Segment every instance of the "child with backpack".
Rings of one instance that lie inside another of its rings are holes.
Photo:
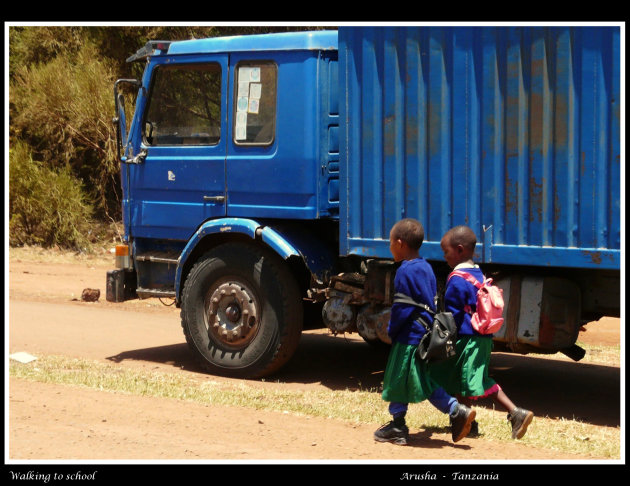
[[[512,427],[512,439],[520,439],[524,435],[533,418],[533,412],[515,406],[502,389],[488,374],[492,343],[492,332],[496,332],[503,322],[502,314],[503,304],[501,289],[492,285],[492,279],[487,280],[478,265],[473,263],[473,255],[476,243],[476,236],[469,227],[461,225],[450,229],[441,239],[441,246],[446,262],[453,270],[447,280],[444,297],[444,310],[453,314],[458,327],[458,339],[456,345],[457,359],[436,364],[432,369],[434,377],[447,391],[459,397],[460,401],[470,406],[473,400],[489,397],[508,412],[508,419]],[[478,423],[473,421],[471,435],[478,435]]]
[[[415,319],[419,316],[428,323],[432,322],[431,314],[425,310],[420,310],[413,304],[393,303],[388,331],[392,344],[384,376],[382,399],[389,402],[389,411],[392,416],[392,421],[378,429],[374,434],[374,440],[382,442],[392,442],[399,445],[407,445],[408,431],[405,421],[405,416],[410,402],[418,403],[427,399],[442,412],[449,414],[452,438],[455,443],[467,436],[475,416],[475,411],[459,403],[457,399],[447,394],[431,377],[427,363],[418,359],[416,351],[419,343],[425,332],[425,327]],[[406,295],[413,301],[423,303],[435,312],[437,297],[437,288],[435,275],[429,263],[418,255],[424,236],[424,230],[421,223],[413,219],[403,219],[394,225],[390,233],[390,250],[396,262],[402,262],[395,275],[394,282],[395,292]]]

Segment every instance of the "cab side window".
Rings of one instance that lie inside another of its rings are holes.
[[[252,145],[256,146],[273,144],[275,138],[276,120],[276,93],[277,67],[273,62],[241,62],[236,65],[235,88],[233,138],[235,145]]]
[[[157,67],[153,75],[150,95],[144,121],[144,142],[149,145],[215,145],[219,143],[221,123],[221,66],[215,63],[205,64],[172,64]]]

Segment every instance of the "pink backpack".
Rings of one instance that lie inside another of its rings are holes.
[[[455,275],[463,278],[473,285],[478,289],[477,298],[476,311],[471,314],[471,323],[473,328],[480,334],[492,334],[499,331],[504,321],[502,316],[504,307],[503,292],[501,288],[492,285],[492,279],[486,279],[481,283],[468,273],[460,271],[454,271],[449,275],[448,279]]]

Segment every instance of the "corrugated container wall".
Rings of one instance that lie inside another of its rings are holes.
[[[588,268],[620,268],[620,27],[339,27],[339,76],[344,98],[341,102],[341,150],[340,253],[390,258],[388,237],[390,226],[403,217],[419,218],[425,228],[425,242],[420,253],[427,259],[442,260],[440,238],[450,227],[463,223],[473,228],[478,237],[477,262]]]

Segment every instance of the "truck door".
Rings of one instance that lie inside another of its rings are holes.
[[[237,52],[230,55],[231,80],[228,119],[231,132],[227,155],[226,174],[228,193],[227,215],[231,217],[301,219],[313,219],[316,215],[316,166],[318,162],[313,154],[315,150],[317,133],[314,123],[315,89],[313,85],[317,69],[316,58],[317,54],[294,51],[278,52]]]
[[[226,216],[226,193],[225,170],[226,142],[227,56],[209,56],[202,57],[165,57],[145,76],[150,76],[150,81],[146,80],[144,86],[148,88],[146,101],[138,129],[141,133],[141,150],[147,153],[137,164],[129,164],[130,213],[129,217],[131,234],[135,237],[143,237],[187,240],[201,223],[210,218]]]

